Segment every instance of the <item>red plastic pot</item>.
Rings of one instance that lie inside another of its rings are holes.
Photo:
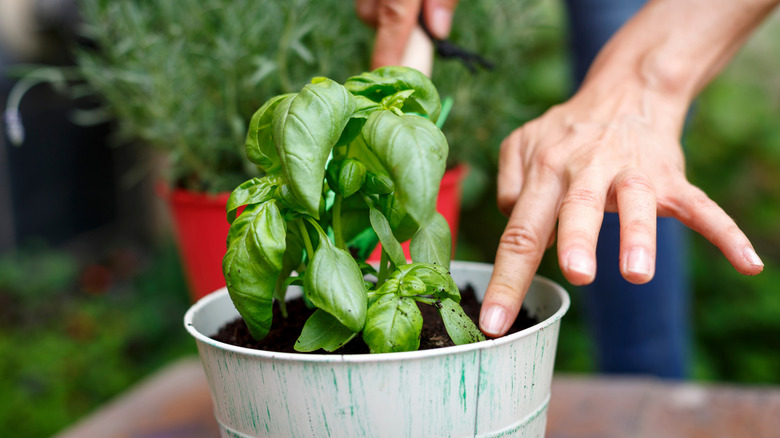
[[[464,165],[459,165],[446,171],[441,181],[439,193],[437,200],[437,210],[447,221],[450,227],[452,236],[452,249],[454,254],[460,215],[461,199],[461,183],[467,172],[467,167]],[[378,245],[368,259],[369,263],[379,262],[381,255],[381,245]],[[409,242],[406,242],[401,245],[408,260],[411,259],[409,248]]]
[[[222,271],[222,259],[226,251],[226,241],[229,228],[225,212],[229,193],[207,194],[177,189],[171,191],[164,189],[162,195],[168,202],[174,223],[175,231],[183,265],[194,302],[208,294],[225,286],[225,282]]]

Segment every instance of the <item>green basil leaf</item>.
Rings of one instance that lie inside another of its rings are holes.
[[[301,352],[310,352],[322,349],[329,352],[333,352],[347,343],[358,334],[340,323],[339,320],[321,309],[318,309],[309,317],[304,326],[301,334],[294,345],[295,350]]]
[[[401,297],[392,294],[382,295],[368,310],[366,327],[363,333],[363,339],[370,349],[371,353],[381,353],[418,350],[423,321],[420,311],[413,299]]]
[[[286,248],[282,260],[282,267],[276,281],[274,292],[274,297],[282,303],[284,303],[286,294],[287,287],[291,284],[288,280],[292,272],[301,265],[303,257],[303,250],[304,244],[301,236],[296,227],[288,227],[285,238],[286,244]]]
[[[353,94],[364,96],[375,102],[380,102],[386,97],[405,90],[414,90],[414,94],[406,99],[401,110],[405,112],[413,112],[426,115],[432,122],[436,122],[441,111],[441,104],[438,92],[429,78],[420,72],[412,68],[395,66],[386,66],[348,79],[344,87]]]
[[[482,341],[486,339],[485,337],[470,318],[466,315],[461,306],[456,302],[450,299],[445,299],[436,303],[435,306],[441,316],[448,334],[455,344],[459,345]]]
[[[269,99],[264,105],[259,108],[251,118],[245,144],[245,150],[247,158],[252,162],[257,165],[267,173],[272,173],[279,169],[280,165],[280,161],[273,140],[273,129],[272,124],[274,111],[281,101],[286,98],[290,98],[295,94],[284,94]]]
[[[402,247],[398,241],[394,236],[388,220],[380,211],[372,207],[370,209],[369,216],[372,227],[376,233],[382,245],[383,250],[387,253],[392,263],[396,266],[401,266],[406,264],[406,259]]]
[[[341,209],[341,221],[342,233],[345,241],[349,242],[356,238],[368,229],[371,229],[371,225],[368,212],[368,207],[360,195],[354,195],[349,197],[343,198]],[[376,246],[376,237],[370,240],[374,240],[373,246]]]
[[[272,198],[276,187],[267,176],[262,178],[254,178],[243,183],[233,190],[227,202],[226,210],[228,223],[232,224],[236,217],[236,213],[239,208],[244,205],[262,203]]]
[[[386,174],[367,171],[366,176],[366,180],[364,185],[364,189],[367,194],[378,194],[383,195],[393,193],[393,184],[391,179]]]
[[[353,119],[363,119],[363,123],[369,117],[371,113],[382,108],[381,104],[361,95],[353,95],[354,105],[355,109],[352,115]]]
[[[389,109],[396,108],[401,109],[406,99],[413,94],[416,90],[404,90],[395,93],[391,95],[384,97],[381,102],[381,106],[385,109]]]
[[[396,267],[396,269],[388,278],[393,279],[397,279],[402,285],[407,277],[413,277],[420,280],[426,285],[426,289],[425,293],[438,299],[451,299],[456,302],[460,302],[460,294],[456,284],[445,267],[431,264],[418,262]]]
[[[358,266],[349,253],[336,247],[328,240],[327,236],[320,235],[320,243],[307,269],[304,283],[307,296],[314,305],[334,316],[343,324],[356,332],[362,331],[365,322],[367,303],[367,296],[363,281],[363,276]]]
[[[406,210],[418,224],[425,225],[434,215],[440,183],[445,171],[448,148],[444,135],[427,119],[412,115],[399,116],[390,111],[384,110],[372,113],[363,129],[363,137],[367,145],[377,156],[387,170],[394,184],[396,195]]]
[[[442,266],[449,269],[452,251],[452,239],[449,226],[445,218],[437,212],[429,223],[419,229],[411,239],[410,246],[410,254],[414,262],[419,262],[435,264]]]
[[[286,246],[286,236],[285,224],[275,201],[271,200],[260,204],[250,205],[231,225],[228,236],[228,249],[223,260],[223,271],[230,296],[235,306],[246,322],[253,337],[261,340],[270,330],[272,319],[272,306],[275,284],[281,270]]]
[[[356,159],[366,165],[368,171],[383,174],[388,174],[383,164],[374,152],[371,151],[366,144],[361,131],[361,134],[356,136],[352,142],[349,145],[346,158],[351,158]],[[366,124],[364,122],[362,126]]]
[[[332,159],[327,165],[325,174],[327,183],[330,189],[336,193],[341,194],[338,184],[340,170],[342,164],[342,160]]]
[[[354,101],[348,92],[339,84],[329,79],[321,78],[314,83],[308,84],[296,95],[288,100],[283,100],[276,108],[273,118],[275,146],[291,188],[296,197],[313,217],[318,218],[325,171],[325,165],[332,149],[342,133],[353,112]]]
[[[356,193],[363,185],[366,179],[366,166],[362,163],[354,159],[345,159],[340,168],[338,182],[339,191],[344,197],[348,197]]]

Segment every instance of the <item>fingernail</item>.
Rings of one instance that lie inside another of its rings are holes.
[[[586,252],[580,249],[575,249],[570,251],[566,259],[564,268],[568,271],[574,272],[589,276],[593,276],[595,273],[595,262]]]
[[[653,275],[653,270],[652,261],[647,250],[642,247],[635,247],[630,250],[628,256],[626,266],[626,271],[632,273],[646,275]]]
[[[483,313],[480,319],[480,325],[484,332],[491,335],[498,335],[502,333],[507,318],[506,315],[506,311],[500,306],[492,306]]]
[[[764,265],[762,261],[757,254],[753,249],[748,247],[744,249],[743,254],[746,260],[753,266],[763,267]]]
[[[452,12],[446,8],[442,7],[438,7],[434,9],[430,30],[437,38],[442,39],[447,38],[450,32],[452,17]]]

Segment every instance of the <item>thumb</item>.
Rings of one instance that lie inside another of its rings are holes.
[[[398,65],[401,61],[406,46],[410,35],[416,25],[421,6],[421,0],[381,0],[377,7],[377,32],[372,61],[372,69],[387,65]]]
[[[446,39],[449,35],[451,28],[454,11],[458,3],[458,0],[426,0],[423,6],[423,12],[426,25],[434,37],[438,39]]]

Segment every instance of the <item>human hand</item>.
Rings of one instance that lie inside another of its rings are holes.
[[[479,327],[489,336],[501,336],[508,330],[516,316],[546,247],[554,242],[556,219],[558,241],[557,250],[560,267],[566,279],[576,286],[593,282],[596,271],[595,249],[604,212],[618,212],[620,219],[620,271],[625,279],[636,284],[649,282],[655,273],[656,215],[675,217],[716,245],[739,272],[749,275],[760,273],[764,266],[747,238],[730,217],[702,191],[688,182],[684,172],[684,159],[679,140],[688,103],[665,99],[659,93],[611,84],[610,89],[581,91],[569,101],[553,108],[539,118],[514,131],[502,144],[499,162],[498,187],[498,205],[510,218],[499,244],[494,270],[482,307]]]
[[[377,28],[377,34],[371,64],[372,69],[388,65],[400,65],[409,38],[418,21],[418,17],[422,8],[425,22],[432,35],[439,39],[445,39],[449,36],[454,10],[459,1],[455,0],[355,0],[356,9],[359,16],[366,23]]]

